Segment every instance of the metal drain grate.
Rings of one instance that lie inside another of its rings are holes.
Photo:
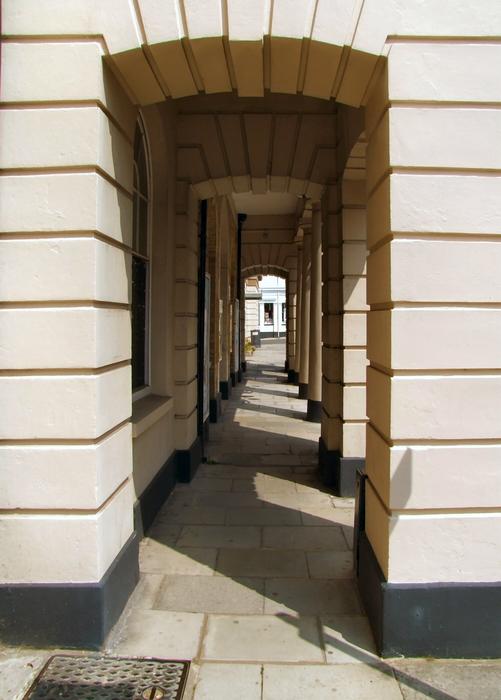
[[[183,694],[190,662],[169,661],[152,659],[115,658],[98,656],[79,656],[58,655],[51,657],[25,696],[25,700],[181,700]]]

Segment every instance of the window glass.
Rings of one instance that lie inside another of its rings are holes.
[[[272,303],[264,303],[264,323],[267,325],[272,325],[273,323],[273,316],[274,304]]]
[[[133,256],[132,261],[132,388],[136,389],[146,385],[146,373],[147,365],[146,361],[147,313],[147,261],[137,256]]]
[[[134,143],[134,171],[133,192],[132,285],[131,315],[132,331],[132,389],[136,390],[148,385],[148,322],[149,276],[148,215],[149,202],[148,197],[148,174],[144,134],[141,126],[138,122]]]

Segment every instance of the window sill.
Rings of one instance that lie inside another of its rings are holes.
[[[173,408],[174,402],[172,397],[150,394],[133,402],[132,410],[132,437],[137,438],[165,415]]]

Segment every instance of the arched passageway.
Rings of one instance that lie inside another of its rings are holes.
[[[247,664],[249,673],[271,663],[295,663],[304,668],[311,663],[311,679],[326,672],[330,663],[374,662],[375,645],[357,593],[352,558],[354,499],[336,497],[318,481],[317,459],[319,424],[303,421],[307,402],[297,398],[297,388],[289,383],[284,369],[285,339],[267,339],[248,357],[244,382],[235,387],[216,426],[211,424],[206,463],[201,465],[190,484],[176,486],[141,544],[141,581],[127,611],[108,643],[110,653],[158,655],[172,649],[197,663],[199,688],[210,682],[212,664],[227,664],[220,672],[221,678]],[[369,673],[371,683],[388,685],[389,693],[398,689],[390,668]],[[160,644],[157,637],[140,630],[152,622],[177,632]]]
[[[6,1],[2,117],[8,146],[2,152],[2,286],[2,399],[5,403],[1,440],[3,499],[1,522],[9,544],[3,561],[0,612],[15,640],[100,645],[137,582],[137,541],[176,481],[190,481],[201,460],[207,409],[241,375],[241,255],[248,252],[247,270],[271,263],[288,269],[290,303],[300,309],[289,317],[287,356],[291,380],[307,392],[310,417],[322,414],[321,463],[332,485],[361,460],[365,428],[367,465],[365,522],[361,519],[359,581],[381,654],[499,655],[499,450],[499,244],[500,157],[498,152],[499,44],[491,35],[501,30],[498,5],[461,4],[461,12],[438,11],[433,3],[379,2],[262,2],[177,0],[97,3],[46,4]],[[144,386],[131,386],[131,310],[140,295],[143,305]],[[299,207],[282,215],[272,211],[243,214],[234,197],[282,195]],[[133,177],[139,107],[150,159],[151,188],[145,195]],[[274,227],[260,224],[245,233],[254,216],[294,216],[291,239],[264,246]],[[366,185],[351,177],[350,153],[364,130],[367,141]],[[136,247],[137,220],[148,227],[147,256]],[[359,326],[369,310],[367,360]],[[284,242],[297,253],[288,263],[278,262]],[[367,276],[361,232],[367,235]]]

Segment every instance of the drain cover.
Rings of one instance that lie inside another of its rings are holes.
[[[189,662],[170,661],[153,659],[116,658],[97,656],[81,656],[58,655],[51,657],[25,696],[25,700],[181,700],[183,694],[189,666]]]

